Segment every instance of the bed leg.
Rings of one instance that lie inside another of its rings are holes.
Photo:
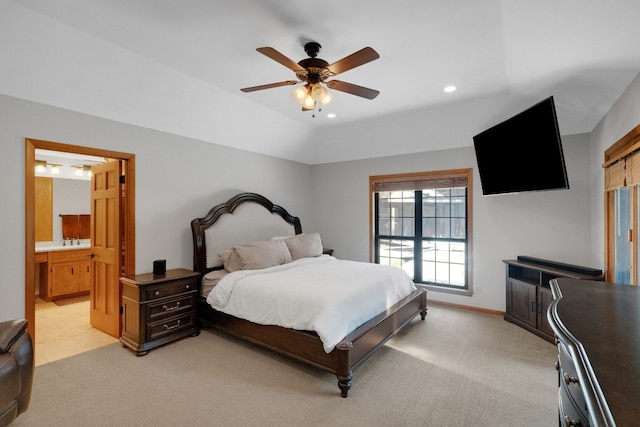
[[[420,306],[421,310],[420,311],[420,315],[422,320],[425,320],[427,313],[428,308],[427,307],[427,296],[426,291],[422,291],[422,294],[420,300]]]
[[[352,383],[352,376],[350,371],[350,374],[347,376],[336,375],[338,379],[338,387],[340,388],[341,392],[341,397],[346,398],[348,397],[348,391],[350,390]]]
[[[338,387],[340,388],[342,397],[346,398],[351,387],[353,378],[352,373],[350,359],[350,353],[353,348],[353,343],[351,342],[343,341],[336,346],[336,349],[339,350],[338,360],[338,364],[336,372],[336,376],[338,380]]]

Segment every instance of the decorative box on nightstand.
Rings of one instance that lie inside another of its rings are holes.
[[[184,269],[167,270],[165,275],[156,275],[149,273],[120,278],[123,288],[123,331],[120,340],[122,344],[135,352],[137,356],[143,356],[151,349],[187,336],[196,336],[199,332],[196,319],[196,297],[199,273]]]

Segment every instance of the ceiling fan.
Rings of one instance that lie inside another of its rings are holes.
[[[331,64],[317,56],[321,48],[320,44],[316,42],[307,42],[304,47],[305,51],[309,57],[301,60],[297,63],[271,47],[261,47],[256,50],[288,68],[294,72],[298,80],[290,80],[250,87],[242,88],[242,92],[250,92],[301,83],[305,84],[293,90],[291,95],[301,106],[303,111],[314,110],[317,104],[326,105],[331,99],[331,94],[321,83],[325,84],[328,88],[347,93],[368,99],[374,99],[380,92],[376,90],[337,80],[327,80],[330,78],[379,58],[379,54],[372,47],[366,47],[350,55]]]

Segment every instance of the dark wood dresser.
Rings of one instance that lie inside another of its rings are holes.
[[[196,299],[198,288],[199,273],[184,269],[173,269],[160,276],[149,273],[120,278],[123,288],[123,304],[124,308],[123,331],[120,340],[123,345],[135,351],[138,357],[147,354],[150,349],[187,336],[194,336],[199,334],[196,317]]]
[[[557,340],[558,351],[559,405],[559,421],[561,426],[640,426],[640,289],[636,286],[561,278],[550,281],[554,299],[549,307],[547,315]]]

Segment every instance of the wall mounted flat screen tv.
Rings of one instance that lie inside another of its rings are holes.
[[[526,110],[484,131],[473,137],[474,145],[483,194],[488,195],[534,191],[568,189],[569,185],[553,97],[551,96]]]

